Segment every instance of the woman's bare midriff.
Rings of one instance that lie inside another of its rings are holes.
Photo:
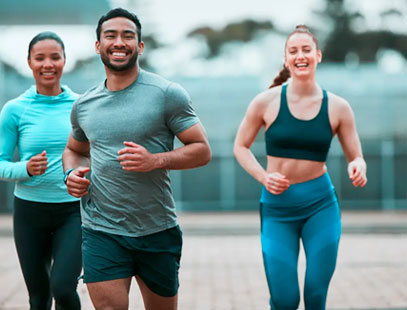
[[[284,158],[271,156],[267,156],[267,173],[277,172],[285,176],[289,180],[290,184],[302,183],[319,177],[323,175],[326,171],[326,167],[325,162],[321,162],[299,159]]]

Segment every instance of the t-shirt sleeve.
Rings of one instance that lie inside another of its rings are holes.
[[[71,134],[74,139],[79,141],[84,142],[88,141],[88,139],[86,135],[80,125],[78,119],[78,100],[73,104],[71,112],[71,121],[72,129]]]
[[[199,119],[196,114],[191,104],[191,100],[187,92],[179,85],[175,83],[171,83],[166,92],[166,121],[167,125],[175,136],[199,122]]]
[[[15,181],[29,178],[27,170],[27,160],[23,161],[13,162],[13,154],[18,142],[18,126],[20,117],[15,104],[6,104],[3,108],[0,114],[0,179],[7,181]]]

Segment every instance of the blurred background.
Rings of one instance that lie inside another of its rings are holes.
[[[201,310],[266,309],[269,297],[261,257],[258,208],[261,186],[242,169],[233,157],[233,142],[238,127],[252,98],[268,87],[281,68],[286,37],[298,24],[306,24],[319,39],[324,58],[317,71],[317,81],[322,87],[347,99],[353,108],[368,168],[368,185],[362,189],[353,188],[347,176],[346,161],[336,138],[332,144],[327,165],[338,194],[342,210],[343,230],[337,269],[331,287],[327,307],[332,310],[407,310],[407,130],[407,0],[253,0],[247,1],[225,0],[59,0],[0,0],[0,109],[9,100],[16,97],[35,82],[26,62],[29,40],[39,32],[49,30],[58,33],[65,43],[67,60],[62,82],[79,94],[105,79],[104,67],[94,50],[95,30],[98,19],[111,8],[120,6],[135,12],[141,20],[145,51],[141,59],[142,67],[179,83],[189,92],[196,110],[207,131],[213,152],[213,159],[207,166],[189,171],[172,171],[172,183],[184,237],[184,244],[181,273],[180,309]],[[0,310],[22,310],[28,308],[27,294],[15,251],[12,230],[12,216],[13,182],[0,182]],[[265,166],[266,157],[263,132],[260,132],[252,148],[259,161]],[[135,285],[131,289],[130,309],[145,309]],[[85,285],[80,281],[78,288],[84,309],[93,309]],[[301,250],[299,268],[300,285],[302,286],[305,269],[305,256]]]
[[[62,81],[78,94],[102,81],[105,75],[103,65],[94,51],[95,29],[99,17],[111,8],[120,6],[135,12],[141,20],[145,51],[141,59],[141,66],[179,83],[189,92],[196,110],[207,131],[213,152],[213,159],[208,166],[188,171],[172,171],[172,184],[179,211],[244,211],[257,210],[261,186],[244,171],[233,157],[233,142],[237,129],[252,98],[270,85],[282,66],[285,38],[299,24],[306,24],[319,39],[324,58],[317,71],[317,81],[322,87],[347,99],[353,108],[368,168],[368,185],[362,189],[354,189],[347,176],[346,161],[336,138],[333,143],[327,164],[343,210],[407,210],[407,0],[332,0],[286,1],[253,0],[239,4],[235,1],[223,0],[190,1],[186,0],[86,0],[55,1],[51,0],[2,0],[0,12],[0,30],[2,34],[0,49],[0,107],[35,83],[26,62],[28,43],[39,31],[51,30],[57,32],[65,42],[67,61]],[[13,183],[0,182],[0,213],[10,213],[12,209]],[[260,132],[253,147],[253,152],[261,163],[265,165],[264,133]]]

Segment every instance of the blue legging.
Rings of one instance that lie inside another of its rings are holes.
[[[300,244],[300,240],[302,240],[306,256],[306,270],[304,290],[304,301],[306,310],[325,310],[326,300],[329,283],[335,269],[338,247],[341,231],[341,225],[339,207],[335,195],[333,190],[323,197],[318,197],[301,210],[302,216],[297,213],[294,218],[284,218],[275,214],[275,205],[261,202],[261,222],[262,226],[261,237],[264,263],[270,294],[270,305],[272,310],[297,310],[300,300],[297,267]],[[308,196],[313,194],[308,191]]]

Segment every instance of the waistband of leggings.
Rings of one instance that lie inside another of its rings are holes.
[[[309,202],[314,200],[320,198],[324,197],[330,194],[334,191],[334,187],[332,183],[328,173],[326,172],[321,176],[311,180],[301,183],[292,184],[286,191],[279,195],[274,195],[268,191],[263,186],[260,201],[261,203],[274,204],[282,206],[289,206],[296,205]]]

